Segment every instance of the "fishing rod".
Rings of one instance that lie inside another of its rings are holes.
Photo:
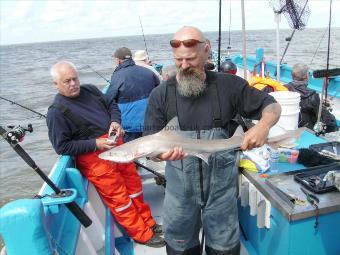
[[[90,69],[103,79],[108,83],[111,84],[111,82],[98,72],[89,65],[85,65],[84,67],[90,68]]]
[[[148,51],[145,37],[143,27],[141,20],[140,15],[138,15],[140,24],[141,26],[142,33],[144,42],[147,55],[150,57]]]
[[[329,70],[329,62],[330,56],[329,58],[330,52],[330,43],[331,29],[332,13],[332,0],[330,0],[329,13],[329,17],[328,32],[328,36],[327,53],[326,66],[326,70]],[[326,100],[327,98],[327,86],[326,88]]]
[[[12,104],[19,106],[36,114],[40,116],[41,117],[46,118],[46,115],[38,112],[29,108],[18,103],[8,99],[1,96],[0,97],[0,98],[11,103]]]
[[[229,51],[231,48],[231,20],[232,22],[231,17],[232,14],[231,9],[231,0],[229,2],[229,24],[228,39],[228,44],[227,48],[228,52],[227,53],[229,58],[230,54],[230,51]]]
[[[62,190],[54,184],[50,178],[39,168],[31,157],[27,153],[19,144],[22,140],[27,132],[33,132],[32,124],[29,124],[27,129],[20,126],[15,127],[11,127],[10,126],[11,130],[7,131],[0,125],[0,134],[10,145],[17,154],[36,172],[59,197],[66,197],[72,195],[72,191],[68,190]],[[70,202],[65,204],[65,205],[84,227],[89,227],[92,223],[92,221],[86,214],[78,205],[75,201]]]
[[[331,27],[332,13],[332,0],[330,0],[329,10],[329,14],[328,35],[328,43],[327,52],[326,65],[326,69],[321,72],[312,75],[315,77],[319,78],[324,77],[319,107],[318,111],[317,122],[314,127],[314,131],[318,134],[320,134],[324,132],[325,131],[325,127],[324,123],[321,122],[322,108],[325,106],[327,108],[328,103],[327,101],[329,78],[331,74],[332,70],[329,69],[329,65],[330,45]],[[336,73],[335,68],[333,71],[334,75]]]
[[[137,161],[134,161],[134,162],[137,166],[141,167],[150,172],[156,176],[155,179],[157,185],[162,185],[164,188],[166,185],[166,180],[164,175],[159,173],[156,171],[142,164]]]
[[[135,161],[136,165],[137,165],[152,173],[157,176],[156,182],[158,185],[162,185],[165,186],[165,176],[159,173],[154,170],[153,170],[148,167],[144,166],[144,165],[139,163]],[[31,109],[27,107],[17,103],[11,100],[4,98],[0,96],[0,98],[1,98],[7,101],[12,103],[13,104],[17,105],[25,109],[35,113],[39,115],[40,117],[47,118],[47,116]]]
[[[318,51],[322,41],[325,35],[326,35],[327,29],[325,29],[325,30],[319,41],[318,45],[315,51],[309,64],[310,65],[313,63],[314,59],[314,58],[316,55]]]
[[[340,68],[336,68],[332,69],[314,70],[312,74],[315,79],[319,78],[323,78],[323,85],[322,89],[320,102],[318,110],[317,121],[313,129],[316,133],[316,135],[319,135],[323,133],[327,127],[327,123],[322,123],[321,118],[321,116],[324,116],[325,112],[323,112],[323,108],[327,110],[332,111],[331,105],[329,101],[330,99],[330,101],[337,96],[337,95],[340,91],[339,89],[337,89],[333,96],[329,96],[329,100],[327,99],[327,95],[325,95],[327,87],[329,83],[330,78],[335,77],[340,75]]]

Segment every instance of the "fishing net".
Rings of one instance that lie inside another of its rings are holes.
[[[275,13],[284,14],[291,28],[299,30],[303,30],[306,26],[308,19],[310,15],[310,10],[308,6],[307,5],[308,0],[270,0],[270,4],[273,9]]]

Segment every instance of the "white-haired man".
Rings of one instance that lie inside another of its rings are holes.
[[[152,247],[159,247],[164,246],[164,241],[159,235],[161,228],[152,217],[150,208],[143,200],[142,185],[134,163],[126,164],[120,164],[100,159],[98,155],[102,152],[122,143],[122,138],[118,139],[117,143],[108,139],[108,135],[114,130],[119,138],[124,132],[120,125],[120,112],[116,103],[107,104],[100,90],[92,85],[81,85],[76,68],[71,62],[61,61],[52,66],[51,71],[52,78],[58,92],[47,114],[47,121],[49,138],[57,154],[64,154],[74,156],[76,161],[76,166],[81,172],[95,187],[103,200],[117,220],[132,238],[136,241]]]
[[[300,93],[301,97],[300,104],[299,127],[307,127],[312,130],[317,121],[318,117],[320,103],[320,99],[319,94],[315,91],[308,88],[309,74],[309,69],[307,65],[302,63],[297,63],[292,67],[292,71],[291,75],[293,80],[290,83],[286,84],[287,88],[291,91]],[[325,132],[333,132],[338,130],[338,127],[336,123],[336,119],[323,105],[321,113],[321,121],[326,125]]]

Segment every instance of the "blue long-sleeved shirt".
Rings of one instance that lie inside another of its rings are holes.
[[[54,107],[50,107],[47,114],[47,122],[49,138],[57,154],[66,154],[74,156],[93,151],[96,149],[96,145],[95,138],[108,132],[110,125],[113,121],[120,123],[120,111],[117,105],[111,103],[109,108],[105,101],[100,101],[96,95],[98,92],[101,93],[95,86],[91,86],[91,90],[98,90],[95,95],[81,87],[80,95],[75,98],[69,98],[59,94],[56,95],[53,104],[62,105],[70,110],[76,116],[81,118],[86,126],[94,131],[94,134],[90,137],[79,137],[78,132],[79,130],[75,124],[70,120],[58,109]]]

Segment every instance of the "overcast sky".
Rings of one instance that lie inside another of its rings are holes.
[[[109,37],[142,34],[141,27],[138,16],[140,16],[145,34],[155,34],[172,33],[184,25],[194,25],[205,31],[218,31],[218,0],[197,1],[193,0],[160,0],[156,1],[146,0],[127,0],[123,1],[111,0],[0,0],[0,44],[9,44],[91,38]],[[246,24],[246,29],[275,29],[274,16],[268,0],[257,1],[253,0],[245,0]],[[311,13],[307,26],[308,28],[327,27],[329,16],[329,0],[309,0],[309,6]],[[222,30],[227,30],[229,23],[229,7],[231,2],[231,30],[241,30],[241,19],[240,0],[222,0]],[[340,15],[334,10],[340,10],[340,1],[333,0],[332,27],[340,27]],[[280,28],[289,28],[286,18],[282,15]]]

